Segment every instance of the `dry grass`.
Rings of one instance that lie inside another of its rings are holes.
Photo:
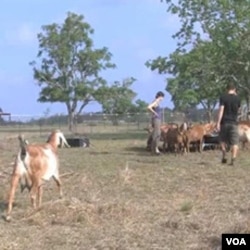
[[[8,223],[3,220],[0,221],[0,250],[15,249],[19,250],[28,249],[74,250],[125,249],[133,249],[208,250],[219,249],[221,233],[250,233],[250,201],[249,197],[250,185],[250,166],[249,152],[240,152],[237,167],[224,166],[220,165],[220,151],[209,151],[201,153],[191,153],[186,156],[165,155],[160,157],[154,157],[145,151],[146,134],[135,134],[123,135],[99,135],[90,139],[95,147],[83,148],[60,149],[61,171],[65,197],[60,200],[55,185],[52,180],[45,188],[42,208],[35,211],[31,209],[27,193],[21,194],[17,192],[12,222]],[[12,169],[10,164],[13,160],[13,156],[17,151],[18,142],[14,139],[9,140],[4,139],[0,140],[0,210],[4,212],[6,195],[9,185],[9,175]],[[44,138],[29,137],[30,141],[44,140]]]

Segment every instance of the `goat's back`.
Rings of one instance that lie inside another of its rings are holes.
[[[191,127],[187,130],[187,135],[190,141],[200,140],[204,135],[205,133],[204,126],[202,125],[195,125]]]
[[[36,175],[40,177],[41,179],[48,180],[53,176],[58,173],[58,159],[57,154],[54,150],[50,145],[45,144],[43,145],[28,145],[26,148],[26,155],[24,159],[24,163],[31,172]]]

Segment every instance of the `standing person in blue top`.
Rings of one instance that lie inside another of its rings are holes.
[[[239,139],[238,128],[238,114],[240,106],[241,105],[239,96],[237,95],[236,88],[234,83],[230,82],[227,87],[227,92],[221,96],[219,100],[220,104],[217,122],[217,129],[219,132],[219,137],[222,153],[222,158],[221,163],[227,163],[226,152],[226,145],[229,145],[231,148],[231,161],[230,165],[234,165],[235,160],[237,156],[238,150]]]
[[[148,109],[152,114],[152,125],[153,129],[152,136],[151,150],[153,154],[159,155],[160,153],[159,148],[158,148],[160,140],[161,132],[160,128],[161,126],[161,122],[162,116],[161,112],[160,103],[163,99],[164,98],[164,94],[162,91],[158,91],[156,95],[154,101],[150,104],[148,105]]]

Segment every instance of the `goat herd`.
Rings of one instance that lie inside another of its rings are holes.
[[[188,126],[188,124],[184,123],[179,126],[178,124],[174,123],[165,124],[161,125],[161,136],[160,140],[163,142],[162,147],[162,152],[174,152],[175,154],[180,153],[187,153],[191,150],[202,152],[206,145],[212,145],[214,149],[219,147],[218,133],[216,131],[216,125],[213,121],[209,123],[201,124],[196,124]],[[246,143],[250,142],[250,121],[246,120],[244,121],[240,121],[238,125],[239,138],[243,148],[245,149]],[[146,129],[148,131],[149,135],[147,142],[147,149],[151,151],[152,135],[152,128],[150,127]]]
[[[42,187],[43,181],[53,178],[58,187],[60,196],[62,196],[62,192],[61,183],[59,175],[59,169],[57,149],[60,146],[70,147],[62,132],[58,130],[54,130],[50,135],[46,143],[40,144],[30,144],[21,136],[19,136],[20,148],[18,153],[16,156],[13,169],[9,194],[7,204],[6,221],[10,221],[15,194],[18,184],[20,183],[22,192],[26,188],[29,190],[31,202],[33,207],[36,208],[40,206],[42,201]],[[204,138],[214,133],[215,129],[215,123],[198,124],[189,126],[185,123],[179,126],[173,123],[171,124],[165,124],[161,126],[161,140],[163,143],[163,150],[164,152],[168,151],[178,153],[187,153],[190,151],[191,145],[200,152],[203,150]],[[250,121],[240,121],[238,126],[239,130],[240,141],[244,147],[250,140]],[[149,149],[152,140],[151,133],[151,129],[147,129],[149,133],[149,137],[147,142],[147,146]]]

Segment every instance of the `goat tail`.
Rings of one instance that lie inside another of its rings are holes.
[[[23,135],[19,135],[18,137],[20,145],[20,151],[18,156],[19,160],[21,160],[25,167],[25,163],[24,161],[27,154],[27,150],[26,146],[28,145],[28,141],[26,139],[25,140]],[[30,191],[32,186],[32,183],[29,176],[28,172],[26,171],[20,178],[20,188],[22,193],[26,188]]]

